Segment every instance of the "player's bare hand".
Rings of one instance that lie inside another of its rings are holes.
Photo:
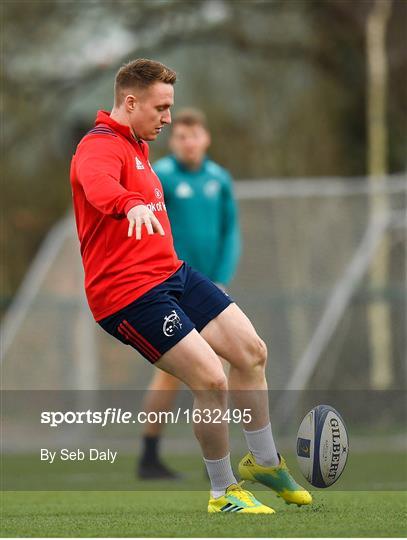
[[[140,240],[142,233],[142,226],[145,225],[148,234],[151,235],[157,233],[164,237],[164,230],[159,221],[151,210],[146,205],[137,205],[129,210],[127,214],[127,218],[129,222],[128,237],[132,237],[135,229],[136,240]]]

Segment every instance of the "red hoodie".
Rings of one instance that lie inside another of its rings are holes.
[[[96,320],[102,319],[126,306],[173,274],[182,264],[175,253],[169,220],[165,206],[162,187],[148,160],[148,145],[143,141],[137,141],[133,136],[129,127],[119,124],[110,117],[108,112],[99,111],[96,118],[95,127],[86,134],[79,144],[72,160],[70,176],[76,222],[85,274],[85,288],[90,308]],[[129,223],[126,217],[128,211],[138,204],[145,204],[152,210],[164,229],[165,237],[157,233],[149,237],[143,225],[141,241],[127,235]]]

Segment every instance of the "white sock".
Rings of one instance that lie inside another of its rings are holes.
[[[279,464],[279,459],[273,437],[270,423],[260,430],[250,431],[243,430],[246,441],[249,449],[258,464],[262,466],[274,466]]]
[[[230,453],[223,458],[216,460],[210,460],[203,458],[209,477],[211,485],[211,493],[212,497],[217,498],[225,494],[227,488],[233,484],[237,484],[237,482],[231,467],[230,457]]]

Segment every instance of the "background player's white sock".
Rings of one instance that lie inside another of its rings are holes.
[[[260,430],[250,431],[243,430],[246,441],[249,449],[258,464],[262,466],[274,466],[279,464],[279,459],[273,437],[270,423]]]
[[[238,484],[231,467],[230,453],[223,458],[216,460],[210,460],[203,458],[207,469],[211,485],[211,491],[212,497],[217,498],[225,494],[226,488],[233,484]]]

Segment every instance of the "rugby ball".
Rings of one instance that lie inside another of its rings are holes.
[[[333,408],[327,405],[318,405],[308,412],[298,429],[296,454],[300,470],[306,479],[315,487],[325,488],[336,482],[344,470],[347,461],[349,450],[348,434],[343,420],[338,412]]]

